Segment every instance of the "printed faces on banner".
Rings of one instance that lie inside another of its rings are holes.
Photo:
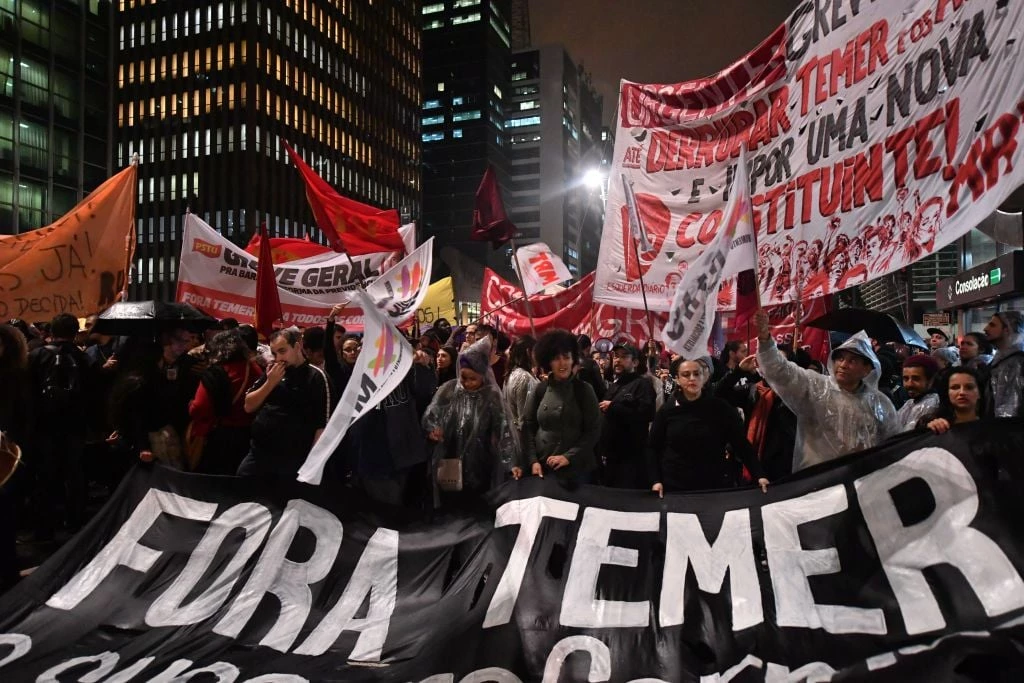
[[[621,84],[615,148],[609,191],[594,300],[640,308],[640,276],[645,280],[650,307],[667,311],[677,282],[725,224],[724,206],[732,192],[737,158],[744,144],[749,151],[753,216],[758,239],[761,296],[765,305],[819,296],[860,284],[913,263],[954,241],[991,213],[1024,179],[1020,153],[1024,63],[1015,29],[1024,23],[1024,6],[1019,3],[889,2],[835,4],[827,14],[804,2],[758,49],[714,77],[670,85]],[[645,236],[636,250],[629,224],[638,222]]]

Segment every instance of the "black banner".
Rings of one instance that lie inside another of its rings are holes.
[[[997,671],[1017,681],[1024,671],[1024,536],[1018,530],[1024,507],[1019,461],[1024,450],[1024,428],[1013,422],[968,425],[943,436],[916,435],[808,471],[768,489],[667,496],[591,487],[570,491],[547,479],[509,483],[493,494],[493,513],[415,520],[405,512],[372,505],[348,491],[184,474],[146,465],[137,468],[91,525],[0,602],[0,680],[117,683],[140,681],[393,681],[400,682],[630,681],[971,680],[971,674]]]

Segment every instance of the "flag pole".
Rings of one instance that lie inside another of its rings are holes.
[[[518,252],[514,238],[510,238],[509,242],[513,251],[513,258],[515,266],[514,270],[519,279],[521,288],[524,294],[524,299],[530,325],[531,333],[536,341],[537,335],[531,303],[525,289]]]
[[[630,240],[632,244],[635,257],[637,261],[638,272],[643,304],[648,325],[649,335],[649,340],[655,340],[654,330],[646,295],[646,290],[643,277],[638,248],[635,239],[631,236]]]

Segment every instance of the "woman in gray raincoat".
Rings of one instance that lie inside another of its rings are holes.
[[[872,447],[899,431],[894,405],[878,388],[881,366],[866,332],[858,332],[834,350],[830,357],[827,375],[805,370],[785,358],[770,335],[767,317],[762,311],[755,315],[759,330],[758,365],[763,378],[797,417],[798,422],[794,454],[794,471],[827,461],[852,452]]]
[[[490,352],[490,338],[485,336],[458,356],[459,376],[440,386],[423,417],[423,426],[430,440],[436,444],[431,469],[434,480],[435,505],[447,507],[470,507],[478,504],[484,493],[505,480],[510,472],[518,479],[522,471],[510,465],[518,460],[518,441],[513,432],[509,411],[489,366]]]

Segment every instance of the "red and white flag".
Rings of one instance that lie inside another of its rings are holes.
[[[744,155],[741,151],[729,202],[726,207],[727,224],[689,267],[678,285],[672,300],[668,323],[662,331],[662,339],[668,348],[688,359],[694,359],[708,355],[708,343],[716,311],[719,288],[725,279],[756,267],[757,258],[749,189],[749,179]]]
[[[544,242],[537,242],[519,248],[516,252],[514,262],[517,267],[524,290],[527,296],[531,296],[542,291],[548,287],[572,279],[572,275],[565,263]]]

